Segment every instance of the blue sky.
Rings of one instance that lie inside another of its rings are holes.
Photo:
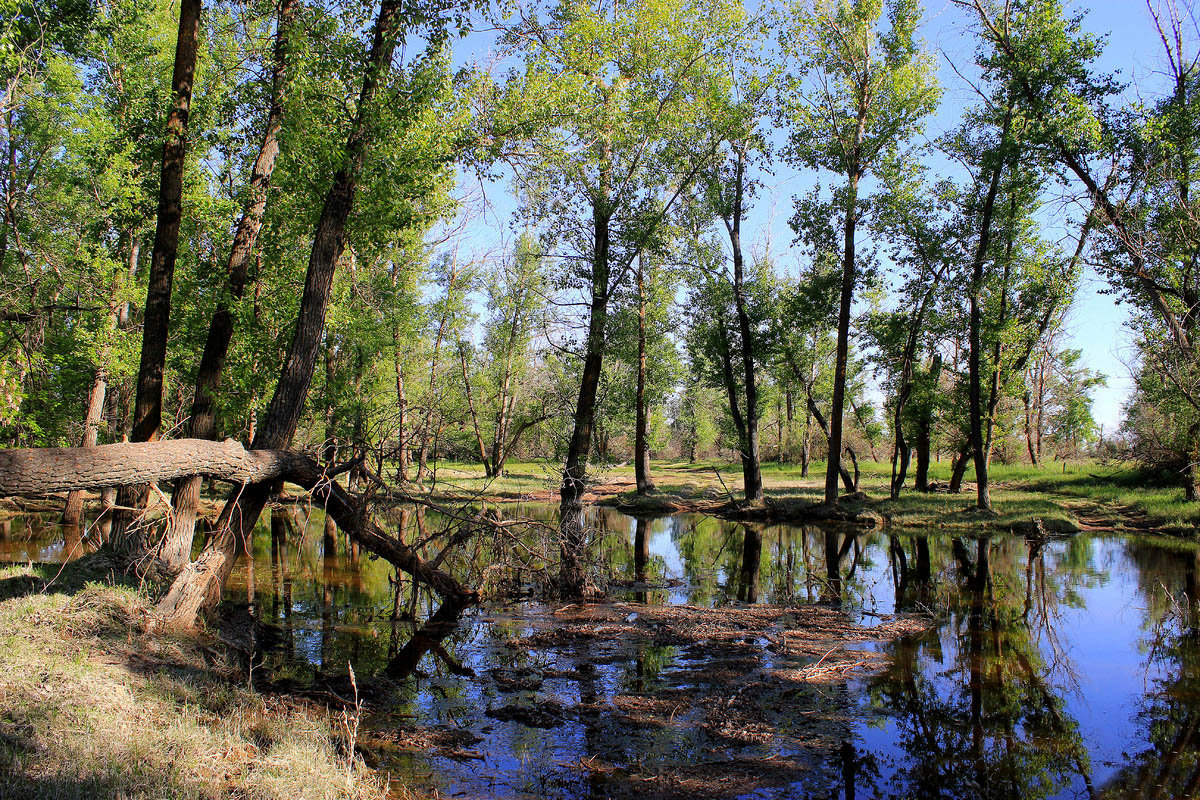
[[[1131,389],[1128,364],[1133,354],[1124,310],[1100,292],[1108,283],[1090,269],[1084,275],[1065,328],[1065,345],[1082,350],[1085,365],[1106,375],[1107,385],[1094,391],[1094,415],[1107,433],[1115,430],[1121,420],[1121,405]],[[1151,96],[1162,83],[1157,71],[1162,59],[1162,48],[1144,0],[1077,0],[1068,7],[1086,12],[1084,27],[1091,32],[1109,36],[1100,68],[1119,72],[1121,80],[1131,84],[1129,95]],[[967,16],[949,0],[928,0],[921,34],[938,61],[938,74],[944,93],[938,113],[930,120],[927,135],[931,139],[960,123],[962,111],[976,100],[970,86],[959,73],[970,76],[975,47]],[[769,249],[776,264],[786,269],[796,264],[796,255],[790,252],[792,234],[787,225],[794,196],[807,192],[818,179],[827,187],[831,178],[776,165],[748,220],[746,238],[760,252]],[[468,227],[468,248],[478,255],[500,253],[512,235],[514,204],[504,183],[482,185],[468,178],[464,184],[472,195],[486,194],[486,204]],[[458,65],[487,59],[493,48],[493,34],[482,30],[457,43],[454,58]],[[1074,228],[1061,226],[1061,205],[1047,210],[1045,236],[1053,241],[1074,235]]]

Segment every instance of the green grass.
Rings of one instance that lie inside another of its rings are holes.
[[[150,610],[145,597],[133,589],[85,579],[69,572],[46,592],[38,591],[52,573],[37,567],[8,567],[0,570],[0,728],[0,797],[59,798],[125,797],[130,798],[359,798],[384,796],[384,782],[367,771],[339,738],[337,720],[324,710],[261,696],[238,682],[217,648],[194,636],[171,636],[147,630]]]
[[[1132,529],[1163,529],[1176,533],[1189,533],[1200,527],[1200,503],[1186,503],[1181,490],[1139,470],[1087,462],[1054,462],[1040,466],[993,464],[991,470],[994,517],[974,513],[974,473],[969,469],[962,494],[918,493],[907,487],[895,502],[887,498],[891,464],[862,461],[860,485],[871,499],[869,506],[897,525],[908,527],[976,527],[981,524],[1004,529],[1040,518],[1049,529],[1067,531],[1082,525],[1107,525]],[[609,489],[601,494],[601,501],[647,511],[718,501],[741,494],[741,465],[722,461],[708,460],[695,462],[655,461],[651,470],[658,493],[650,500],[638,500],[633,491],[633,464],[591,467],[592,481]],[[442,463],[438,468],[434,495],[446,500],[462,500],[474,497],[499,502],[519,500],[555,500],[562,466],[554,462],[509,462],[502,477],[487,480],[478,464]],[[766,494],[773,500],[819,501],[823,495],[824,462],[812,462],[808,477],[801,478],[799,465],[767,462],[762,465]],[[950,463],[944,461],[931,464],[930,479],[946,486],[950,477]]]

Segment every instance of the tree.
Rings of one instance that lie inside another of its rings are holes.
[[[226,265],[228,280],[228,299],[222,296],[212,317],[196,376],[194,393],[188,426],[188,436],[195,438],[214,438],[216,425],[214,393],[221,375],[234,331],[234,318],[231,305],[241,299],[248,282],[250,259],[262,226],[272,175],[279,152],[279,135],[282,127],[288,67],[289,36],[293,23],[296,0],[280,0],[277,14],[269,110],[265,128],[249,181],[249,195],[238,222]],[[202,480],[199,476],[190,476],[177,483],[172,502],[174,511],[156,557],[161,567],[168,575],[178,572],[190,559],[197,507]]]
[[[291,443],[305,402],[323,336],[334,271],[346,245],[346,227],[370,149],[374,106],[388,76],[396,43],[407,26],[398,0],[384,0],[374,24],[357,105],[346,141],[341,166],[335,173],[315,229],[305,284],[292,341],[270,405],[252,444],[252,449],[286,449]],[[215,604],[245,542],[272,491],[273,482],[259,482],[230,494],[213,534],[200,557],[181,572],[159,604],[160,611],[173,624],[185,627],[193,625],[199,612]],[[441,46],[435,35],[434,47]]]
[[[491,274],[487,290],[489,316],[484,326],[481,359],[474,376],[468,374],[467,342],[458,342],[467,403],[480,460],[488,477],[500,477],[506,461],[529,430],[549,418],[553,404],[550,397],[537,391],[538,365],[535,360],[535,341],[545,334],[548,322],[549,286],[540,244],[532,235],[524,234],[516,241],[512,255],[502,260]],[[478,388],[472,399],[472,383]]]
[[[932,187],[925,183],[919,170],[906,168],[894,162],[884,171],[886,190],[876,200],[876,225],[893,247],[892,259],[909,277],[901,287],[901,310],[887,315],[876,315],[871,328],[884,368],[891,378],[892,430],[894,440],[890,494],[893,499],[898,497],[906,477],[910,448],[904,435],[907,402],[917,386],[916,373],[924,354],[932,350],[928,345],[922,346],[928,316],[935,305],[938,290],[959,253],[956,246],[962,235],[961,228],[947,212],[947,186]],[[918,489],[924,489],[928,465],[930,425],[925,414],[919,414],[917,424],[924,469],[918,468]],[[928,409],[928,404],[921,404],[920,411]]]
[[[811,7],[807,3],[791,5],[781,44],[785,53],[798,62],[781,105],[783,121],[789,128],[788,159],[801,166],[827,170],[847,179],[840,198],[844,216],[842,272],[830,430],[830,455],[826,473],[825,502],[834,505],[838,501],[851,310],[856,282],[856,227],[859,215],[859,181],[878,167],[884,154],[899,147],[920,129],[921,119],[934,110],[939,97],[930,56],[922,52],[915,34],[921,11],[915,0],[890,0],[884,25],[882,0],[815,0]]]
[[[181,0],[172,85],[173,99],[166,126],[167,133],[162,152],[162,163],[155,234],[148,275],[147,296],[143,314],[143,334],[131,437],[133,442],[148,442],[158,438],[161,423],[163,382],[171,305],[171,292],[178,246],[188,125],[199,40],[201,0]],[[148,543],[139,527],[129,528],[130,518],[126,511],[116,517],[111,543],[113,551],[130,562],[146,551]],[[124,486],[118,494],[119,506],[137,509],[143,506],[149,493],[148,485]]]
[[[978,18],[983,38],[995,53],[996,68],[1003,73],[1030,124],[1029,136],[1081,186],[1095,206],[1094,221],[1102,237],[1098,254],[1114,291],[1135,309],[1148,363],[1160,373],[1146,382],[1160,402],[1159,390],[1172,385],[1181,414],[1170,417],[1177,428],[1173,435],[1152,437],[1160,443],[1172,441],[1173,455],[1157,450],[1161,465],[1177,472],[1188,499],[1200,498],[1194,464],[1200,449],[1200,427],[1196,403],[1187,399],[1197,384],[1194,332],[1197,303],[1194,226],[1191,205],[1192,170],[1198,139],[1191,96],[1195,88],[1194,56],[1189,54],[1184,22],[1174,9],[1165,18],[1150,7],[1159,32],[1171,86],[1165,98],[1134,114],[1113,115],[1107,101],[1118,90],[1114,79],[1091,65],[1101,52],[1102,41],[1082,32],[1079,15],[1068,17],[1057,0],[1032,0],[1014,7],[997,8],[980,0],[960,0]]]
[[[525,130],[527,146],[506,151],[531,217],[549,225],[569,252],[564,284],[581,295],[586,327],[579,389],[560,491],[560,591],[568,597],[585,593],[588,582],[582,560],[587,541],[582,502],[607,338],[609,302],[680,197],[711,158],[721,134],[715,128],[721,117],[706,106],[740,22],[740,9],[728,3],[700,4],[685,0],[651,0],[640,4],[594,7],[563,2],[543,17],[527,16],[508,29],[506,44],[525,59],[522,71],[510,74],[496,114],[496,129]]]
[[[1056,354],[1056,384],[1052,391],[1054,408],[1049,419],[1049,431],[1055,443],[1058,457],[1063,460],[1080,454],[1082,448],[1094,440],[1097,432],[1097,424],[1092,414],[1092,389],[1104,385],[1105,379],[1101,374],[1081,365],[1082,351],[1075,349],[1063,349]]]

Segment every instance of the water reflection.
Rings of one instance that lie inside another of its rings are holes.
[[[636,520],[609,510],[589,510],[588,525],[600,531],[597,564],[621,601],[696,605],[824,603],[846,609],[868,626],[896,611],[930,613],[933,628],[886,644],[887,668],[868,677],[781,688],[761,679],[786,659],[769,640],[748,641],[737,654],[716,657],[702,646],[673,644],[664,638],[533,649],[521,643],[556,627],[549,610],[528,600],[499,602],[458,621],[384,561],[357,556],[339,537],[329,543],[322,514],[283,505],[255,534],[243,566],[227,588],[231,599],[251,603],[265,629],[261,673],[277,683],[305,685],[345,674],[351,662],[359,676],[391,676],[392,688],[369,722],[374,732],[403,731],[414,725],[470,733],[472,758],[446,756],[447,749],[399,750],[384,757],[389,770],[425,781],[423,790],[479,796],[603,796],[635,793],[637,770],[675,770],[705,764],[736,764],[740,758],[781,765],[752,784],[737,784],[728,770],[711,786],[740,786],[761,796],[920,797],[1180,797],[1200,793],[1200,552],[1193,546],[1158,539],[1079,536],[1059,541],[732,524],[696,515]],[[0,558],[18,561],[61,560],[88,548],[96,526],[68,530],[35,518],[0,521]],[[499,564],[490,542],[447,557],[447,567],[499,587],[532,586],[539,564],[532,556]],[[730,680],[753,682],[763,701],[714,734],[697,697],[724,691],[737,713],[745,697]],[[420,510],[398,509],[392,523],[409,543],[430,540],[447,522]],[[522,508],[522,514],[552,518],[553,509]]]

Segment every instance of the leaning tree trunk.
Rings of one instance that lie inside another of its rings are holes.
[[[215,434],[215,394],[232,338],[234,326],[232,303],[236,303],[244,293],[248,277],[248,264],[262,226],[271,179],[280,148],[279,135],[282,126],[286,75],[287,39],[297,0],[281,0],[278,10],[274,55],[271,105],[262,142],[252,170],[249,186],[250,196],[239,220],[227,262],[229,297],[220,299],[211,321],[197,373],[188,431],[189,436],[195,438],[213,438]],[[168,574],[178,573],[190,557],[202,480],[199,476],[188,476],[177,483],[172,502],[174,510],[158,555],[159,566]]]
[[[560,561],[559,590],[564,597],[577,597],[586,594],[588,583],[584,562],[587,539],[582,498],[585,490],[587,457],[591,447],[595,408],[604,354],[609,292],[609,224],[611,211],[607,206],[607,199],[593,200],[593,232],[594,246],[590,314],[584,365],[574,417],[573,429],[564,466],[560,495]]]
[[[178,439],[167,441],[102,445],[91,448],[0,449],[0,497],[17,496],[38,496],[66,491],[91,491],[115,485],[146,484],[175,479],[193,474],[236,483],[254,483],[272,480],[290,470],[298,469],[305,461],[303,456],[280,450],[247,451],[235,440]]]
[[[345,244],[345,224],[352,209],[357,183],[365,162],[370,136],[367,114],[390,64],[402,23],[401,0],[384,0],[376,21],[356,113],[348,139],[344,165],[335,172],[317,224],[294,335],[270,406],[254,440],[253,448],[279,449],[289,446],[299,421],[321,344],[334,272]],[[216,529],[202,555],[179,575],[158,607],[171,625],[193,626],[200,611],[215,605],[240,552],[270,494],[270,483],[255,483],[229,497]],[[333,481],[317,482],[323,493],[334,498],[344,491]]]
[[[174,268],[177,254],[182,200],[182,186],[186,152],[187,130],[197,53],[202,0],[181,0],[172,82],[173,102],[167,121],[167,134],[163,149],[155,236],[148,279],[147,298],[143,316],[143,332],[131,439],[136,443],[157,439],[161,423],[162,395]],[[118,556],[131,562],[140,558],[150,549],[143,525],[130,528],[131,512],[121,511],[114,522],[111,546]],[[148,485],[123,486],[118,495],[118,504],[124,508],[141,509],[150,491]]]
[[[351,539],[431,587],[448,601],[461,605],[477,600],[477,594],[462,587],[456,580],[419,556],[416,551],[382,530],[362,510],[355,498],[329,477],[327,470],[303,453],[272,449],[246,449],[234,440],[181,439],[168,441],[103,445],[93,448],[0,449],[0,496],[38,496],[76,489],[92,490],[115,483],[156,483],[194,473],[235,484],[235,492],[287,481],[310,491],[315,502],[326,510]],[[226,514],[240,514],[239,505],[232,503],[226,506]],[[487,518],[475,517],[471,524],[486,526]]]

